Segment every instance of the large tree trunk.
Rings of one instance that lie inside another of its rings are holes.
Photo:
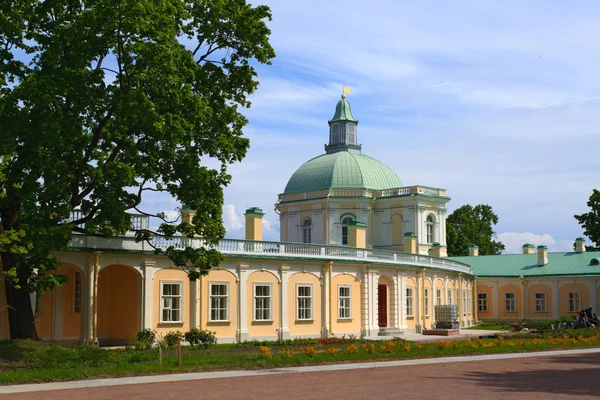
[[[10,335],[10,339],[38,339],[30,295],[27,286],[27,281],[28,277],[19,276],[19,281],[17,284],[11,279],[4,278],[7,304]],[[15,266],[18,261],[11,253],[1,253],[3,270],[7,270]],[[16,285],[20,285],[17,289]]]

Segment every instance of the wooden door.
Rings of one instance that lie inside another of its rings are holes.
[[[383,284],[379,284],[378,287],[378,327],[387,327],[387,285]]]

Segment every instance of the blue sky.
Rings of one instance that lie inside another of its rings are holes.
[[[363,152],[388,164],[406,185],[423,185],[446,188],[451,199],[450,211],[465,204],[490,204],[501,219],[495,230],[510,252],[519,252],[522,243],[547,244],[551,251],[569,250],[582,231],[572,215],[586,211],[586,201],[600,180],[600,159],[595,153],[600,144],[600,48],[598,44],[600,3],[589,1],[372,1],[339,0],[294,2],[273,0],[264,2],[272,8],[272,43],[278,55],[272,66],[259,68],[260,87],[252,97],[253,107],[246,112],[250,122],[245,134],[251,139],[251,148],[244,162],[231,166],[232,182],[225,192],[225,223],[229,237],[243,237],[243,210],[254,205],[265,209],[265,239],[279,239],[279,222],[272,206],[294,171],[305,161],[322,153],[327,137],[327,121],[332,115],[343,84],[352,88],[353,94],[347,97],[359,122],[358,136]],[[172,212],[177,205],[172,199],[155,198],[151,207]]]

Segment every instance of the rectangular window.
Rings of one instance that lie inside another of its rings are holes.
[[[413,311],[413,288],[406,288],[406,317],[410,317],[414,316]]]
[[[466,316],[467,312],[467,298],[466,291],[464,288],[462,291],[462,297],[463,307],[462,312],[463,310],[463,316]]]
[[[426,229],[426,239],[428,244],[432,244],[434,241],[434,227],[432,223],[428,223]]]
[[[440,289],[436,289],[436,304],[438,305],[442,305],[442,290]]]
[[[272,317],[271,315],[272,301],[272,284],[255,284],[254,289],[254,321],[271,321]]]
[[[430,289],[426,288],[424,290],[424,306],[425,316],[429,316],[429,290]]]
[[[351,319],[351,286],[338,286],[338,319]]]
[[[447,303],[448,305],[452,305],[453,304],[452,301],[452,289],[448,289],[447,292]]]
[[[297,320],[312,320],[312,285],[297,285]]]
[[[546,297],[546,293],[544,292],[536,292],[535,295],[535,312],[547,312]]]
[[[81,272],[74,272],[74,282],[73,305],[73,313],[77,314],[81,313],[82,303],[82,287]]]
[[[505,312],[516,312],[516,294],[513,292],[509,292],[505,293]]]
[[[455,289],[455,305],[460,306],[460,302],[459,289]]]
[[[479,293],[478,296],[478,311],[481,312],[487,312],[488,310],[488,304],[487,293]]]
[[[183,289],[183,282],[161,282],[161,323],[182,323],[182,301],[183,297],[182,293]]]
[[[568,298],[569,312],[577,312],[582,309],[581,308],[581,304],[580,293],[578,292],[569,292],[568,294]]]
[[[210,283],[209,316],[209,322],[219,322],[228,321],[228,302],[229,298],[228,291],[228,283]]]

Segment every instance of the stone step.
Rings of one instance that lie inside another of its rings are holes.
[[[397,328],[380,328],[378,334],[378,336],[400,336],[404,334],[405,333],[401,330]]]

